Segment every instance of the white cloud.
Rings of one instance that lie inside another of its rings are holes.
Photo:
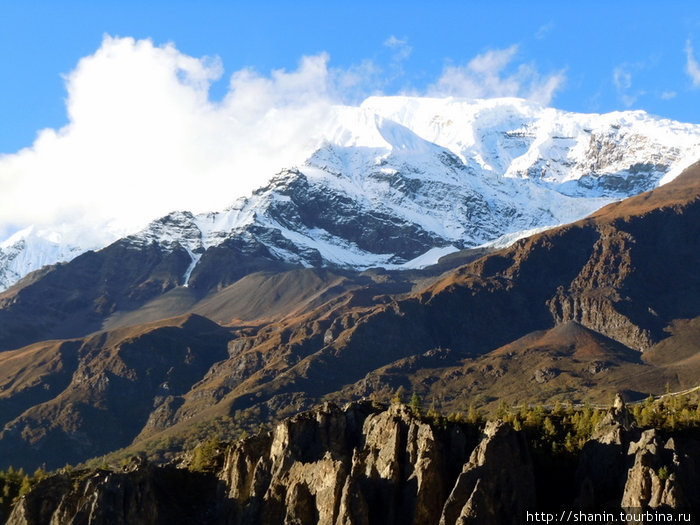
[[[541,40],[547,37],[548,35],[554,28],[555,27],[553,22],[550,22],[546,24],[539,27],[535,34],[535,38],[538,40]]]
[[[59,130],[47,129],[41,131],[32,147],[0,158],[0,233],[32,224],[42,227],[75,222],[93,225],[95,231],[107,228],[133,230],[153,218],[179,208],[200,211],[222,208],[255,188],[280,169],[301,162],[309,154],[315,132],[339,92],[354,83],[351,72],[329,70],[327,54],[302,58],[296,71],[277,70],[265,77],[249,69],[232,74],[229,92],[220,103],[212,103],[207,94],[211,82],[223,75],[219,59],[188,57],[171,45],[157,47],[149,40],[105,37],[98,52],[81,60],[66,78],[69,124]]]
[[[630,107],[637,100],[637,95],[628,93],[632,86],[632,74],[626,69],[624,65],[622,65],[615,68],[613,72],[613,83],[615,86],[620,99],[626,107]]]
[[[412,51],[412,47],[408,43],[408,39],[406,38],[400,39],[393,35],[391,35],[384,43],[383,45],[393,50],[394,52],[393,59],[396,61],[401,61],[407,59],[410,55]]]
[[[677,93],[674,91],[665,91],[661,93],[660,98],[663,100],[670,100],[676,97]]]
[[[437,82],[428,88],[428,94],[432,96],[455,96],[471,98],[510,97],[521,97],[546,105],[550,103],[556,91],[562,87],[565,81],[565,75],[562,70],[546,76],[540,75],[533,64],[521,64],[513,72],[507,73],[508,67],[514,62],[519,46],[514,45],[505,49],[491,50],[476,56],[465,66],[457,66],[451,65],[444,68],[442,75]]]
[[[330,68],[329,72],[332,82],[334,98],[348,104],[358,104],[369,95],[380,94],[388,81],[386,72],[379,66],[371,60],[366,59],[356,65],[352,65],[346,69],[334,68]]]
[[[617,89],[622,90],[626,90],[632,87],[632,78],[631,73],[625,70],[623,66],[619,66],[614,69],[613,74],[613,81]]]
[[[624,63],[614,68],[613,73],[613,83],[616,89],[618,97],[623,104],[628,108],[635,104],[638,98],[646,94],[645,90],[633,90],[633,80],[632,71],[637,72],[647,67],[645,63],[638,63],[632,64]]]
[[[687,58],[686,67],[686,71],[690,77],[692,81],[694,87],[700,87],[700,66],[694,57],[694,51],[690,40],[688,39],[686,42],[686,47],[685,49]]]

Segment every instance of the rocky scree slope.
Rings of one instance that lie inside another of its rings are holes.
[[[527,512],[573,510],[580,512],[618,511],[622,507],[647,510],[692,512],[700,503],[696,490],[700,474],[693,460],[700,447],[697,432],[673,435],[636,429],[624,404],[619,399],[578,454],[578,461],[559,464],[555,478],[542,454],[535,454],[524,431],[518,431],[502,421],[489,421],[481,434],[474,425],[459,423],[432,426],[413,414],[405,405],[394,405],[384,411],[368,403],[354,403],[341,409],[331,403],[278,424],[272,432],[261,432],[223,449],[218,468],[209,475],[135,461],[121,472],[95,471],[55,475],[43,480],[18,501],[7,523],[14,525],[34,523],[184,523],[193,518],[204,524],[294,523],[305,524],[453,524],[458,523],[525,524]],[[659,476],[659,466],[665,466],[666,474]]]

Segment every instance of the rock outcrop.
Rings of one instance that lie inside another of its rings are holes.
[[[100,471],[57,474],[41,481],[27,494],[19,500],[8,520],[6,525],[51,525],[85,524],[136,525],[194,523],[205,525],[229,522],[227,505],[222,484],[213,475],[186,471],[171,466],[159,467],[136,461],[122,472]]]
[[[230,488],[229,495],[237,504],[239,511],[239,523],[329,523],[346,525],[372,523],[434,523],[442,508],[456,476],[452,464],[462,464],[473,446],[464,430],[455,424],[440,432],[415,417],[405,405],[395,405],[379,413],[369,403],[352,404],[343,411],[328,403],[320,410],[303,414],[282,423],[271,434],[255,436],[235,445],[227,455],[221,477]]]
[[[614,405],[595,429],[591,438],[584,446],[580,455],[578,469],[576,475],[576,482],[578,489],[578,496],[574,506],[586,510],[590,510],[619,507],[620,497],[625,483],[627,468],[627,462],[626,455],[628,446],[636,434],[632,417],[619,394],[615,400]]]
[[[484,438],[472,453],[468,462],[464,467],[443,509],[440,520],[440,525],[475,523],[484,524],[511,524],[521,523],[527,510],[536,508],[535,481],[533,466],[524,434],[516,431],[509,425],[499,421],[488,423],[484,431]]]
[[[689,432],[680,432],[675,435],[666,434],[656,429],[641,431],[634,424],[631,416],[618,394],[614,405],[595,430],[593,435],[583,448],[579,461],[577,476],[578,497],[573,506],[587,511],[624,508],[636,511],[682,509],[697,509],[700,505],[700,496],[696,488],[700,485],[700,473],[697,464],[700,453],[700,441]]]
[[[18,501],[8,521],[10,525],[45,524],[130,524],[144,525],[190,523],[233,525],[262,524],[306,525],[491,524],[521,524],[540,506],[551,505],[557,482],[547,478],[540,454],[531,453],[527,434],[502,421],[488,422],[480,435],[475,425],[443,421],[435,426],[400,403],[384,409],[366,401],[340,408],[330,403],[282,422],[271,431],[263,431],[226,447],[216,472],[205,473],[135,461],[117,473],[105,470],[65,472],[45,478]],[[698,508],[698,472],[696,464],[700,447],[696,432],[665,435],[656,430],[638,431],[621,399],[617,400],[581,453],[577,479],[579,494],[575,501],[557,501],[558,505],[584,513],[625,509],[663,511]]]
[[[58,474],[41,481],[17,503],[9,519],[9,524],[68,523],[153,524],[165,523],[288,524],[318,523],[339,525],[427,523],[452,522],[452,513],[478,518],[480,523],[497,523],[510,514],[515,524],[526,507],[535,504],[532,466],[524,434],[501,422],[488,425],[480,440],[474,426],[454,423],[435,427],[415,416],[406,405],[394,405],[383,411],[364,401],[340,409],[332,403],[282,422],[272,432],[262,432],[229,446],[218,476],[137,462],[118,473],[101,470]],[[520,494],[518,487],[523,480],[529,488]]]
[[[655,428],[642,433],[639,440],[630,444],[627,456],[632,465],[629,470],[621,502],[622,507],[645,510],[650,509],[681,509],[698,508],[700,500],[697,489],[700,485],[700,474],[696,465],[699,449],[698,444],[679,437],[664,438]]]

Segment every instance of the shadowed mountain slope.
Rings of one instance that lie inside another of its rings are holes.
[[[700,313],[698,299],[700,288],[696,269],[700,264],[697,241],[700,237],[700,167],[695,165],[673,183],[605,210],[597,216],[517,242],[514,246],[473,262],[416,294],[401,299],[383,298],[367,308],[352,308],[336,314],[325,334],[323,346],[269,379],[253,374],[231,391],[233,406],[246,407],[270,398],[300,395],[322,396],[337,389],[339,383],[355,383],[374,370],[402,358],[422,354],[436,348],[451,349],[451,359],[476,357],[539,330],[548,330],[558,325],[579,326],[579,334],[592,334],[620,354],[635,355],[630,351],[650,350],[670,335],[664,330],[677,319],[694,318]],[[697,371],[692,371],[681,381],[698,380]],[[257,351],[255,343],[240,355]],[[303,323],[285,330],[301,330]]]
[[[75,462],[90,456],[103,454],[130,442],[144,425],[154,407],[188,391],[205,374],[212,364],[227,357],[226,346],[228,331],[201,316],[190,315],[182,317],[93,335],[86,338],[61,342],[40,343],[20,350],[1,353],[0,395],[1,421],[0,443],[7,462],[20,459],[22,464],[32,468],[44,463],[54,468],[67,462]]]
[[[172,421],[222,414],[240,415],[249,409],[270,417],[293,413],[327,396],[347,398],[388,391],[402,385],[441,399],[446,406],[458,406],[482,396],[482,400],[504,393],[504,368],[491,361],[504,360],[509,344],[528,357],[510,375],[512,400],[556,398],[575,401],[602,398],[617,390],[628,389],[632,395],[696,385],[700,371],[693,363],[696,351],[686,345],[686,353],[658,367],[639,350],[660,354],[669,340],[689,340],[690,327],[677,319],[698,317],[698,285],[694,269],[698,264],[698,197],[700,182],[696,165],[675,183],[638,197],[636,201],[610,207],[604,214],[517,242],[514,246],[478,260],[451,273],[419,292],[401,296],[378,296],[364,299],[355,291],[331,307],[239,334],[230,345],[231,358],[221,364],[187,396]],[[420,370],[435,368],[450,373],[457,366],[481,366],[493,382],[487,384],[468,374],[451,378],[442,392],[426,387],[443,374],[421,375]],[[663,265],[666,270],[655,277],[662,283],[668,273],[689,279],[671,278],[652,295],[647,290],[650,268]],[[568,360],[568,373],[549,371],[559,360]],[[398,368],[383,380],[375,379],[386,366]],[[552,373],[555,379],[547,389],[543,387]],[[633,208],[639,215],[626,213]]]
[[[491,410],[500,398],[512,402],[566,400],[574,402],[608,399],[614,391],[626,390],[630,397],[694,386],[700,382],[696,335],[700,310],[700,249],[700,165],[694,165],[670,184],[603,209],[587,219],[536,235],[440,275],[369,271],[362,274],[313,269],[294,269],[279,273],[266,268],[234,278],[234,267],[205,294],[180,286],[188,255],[164,255],[154,246],[149,257],[126,262],[89,253],[1,296],[2,345],[103,325],[110,330],[65,341],[43,342],[0,354],[3,367],[0,401],[8,408],[0,437],[0,449],[27,464],[51,457],[60,465],[131,444],[173,436],[220,416],[249,427],[290,415],[328,398],[343,400],[368,396],[388,396],[399,386],[416,391],[449,410],[475,402]],[[157,321],[158,315],[186,314],[171,320]],[[125,255],[119,244],[107,249]],[[74,290],[69,279],[79,279]]]

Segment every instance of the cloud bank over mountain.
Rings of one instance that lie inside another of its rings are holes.
[[[225,68],[217,57],[193,58],[182,53],[172,44],[157,46],[151,41],[106,36],[97,52],[80,60],[76,68],[65,77],[68,124],[60,129],[41,129],[33,145],[14,154],[0,156],[0,240],[29,225],[69,231],[74,224],[91,224],[97,236],[117,236],[142,227],[146,221],[178,208],[199,211],[222,208],[257,187],[282,168],[302,163],[319,144],[322,126],[334,104],[358,104],[367,95],[381,93],[382,75],[387,73],[369,59],[345,69],[331,67],[326,53],[302,57],[294,71],[275,70],[266,75],[249,68],[236,71],[230,77],[228,90],[221,100],[213,101],[209,94],[212,83],[222,78]],[[463,66],[447,66],[428,94],[479,97],[513,95],[548,103],[563,80],[563,73],[541,78],[533,64],[521,65],[513,75],[504,70],[516,60],[517,46],[502,50],[488,51]],[[405,54],[409,43],[395,38],[388,43]]]
[[[222,75],[222,65],[217,59],[188,57],[171,45],[157,47],[150,41],[106,37],[97,53],[83,59],[66,78],[68,125],[58,130],[42,129],[32,147],[0,158],[0,183],[4,189],[0,202],[0,223],[5,227],[30,223],[47,224],[88,220],[130,230],[157,214],[180,208],[200,209],[224,205],[260,184],[260,180],[286,165],[302,160],[305,146],[298,136],[307,136],[330,102],[327,56],[303,57],[296,72],[275,71],[267,78],[245,69],[232,75],[228,95],[221,102],[212,102],[207,95],[211,82]]]
[[[442,75],[435,84],[429,87],[428,93],[433,96],[454,96],[472,98],[507,97],[522,97],[546,105],[550,104],[556,91],[562,88],[565,81],[565,71],[559,71],[552,74],[543,76],[539,74],[534,64],[520,64],[514,72],[510,73],[506,70],[514,61],[517,56],[518,46],[513,45],[505,49],[490,50],[473,58],[466,66],[449,65],[445,67]]]

